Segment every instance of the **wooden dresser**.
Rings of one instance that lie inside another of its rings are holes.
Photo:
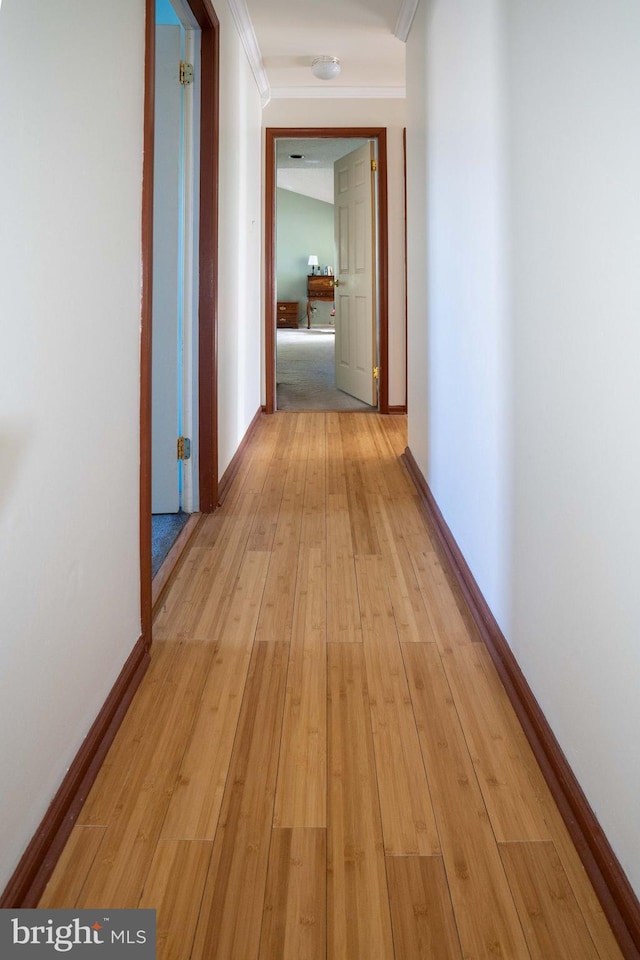
[[[327,275],[309,275],[307,278],[307,326],[310,327],[311,323],[311,302],[317,300],[327,302],[333,302],[335,298],[335,292],[334,288],[336,285],[335,277]]]
[[[292,302],[288,301],[278,301],[276,313],[278,328],[298,328],[299,303],[296,301]]]

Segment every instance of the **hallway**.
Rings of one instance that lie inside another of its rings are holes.
[[[50,907],[152,907],[158,909],[158,957],[167,960],[401,960],[502,957],[506,960],[614,960],[621,955],[487,652],[460,607],[429,534],[416,491],[400,459],[406,445],[406,418],[373,414],[285,412],[261,419],[222,508],[202,522],[155,620],[151,665],[107,757],[40,905]]]

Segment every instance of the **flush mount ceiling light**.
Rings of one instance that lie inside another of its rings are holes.
[[[328,80],[335,78],[340,74],[341,68],[339,58],[324,55],[313,58],[311,68],[313,75],[319,79]]]

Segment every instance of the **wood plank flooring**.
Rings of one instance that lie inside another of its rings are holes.
[[[158,958],[173,960],[618,960],[622,957],[499,679],[432,541],[414,488],[399,457],[406,445],[406,419],[367,413],[284,413],[262,418],[222,508],[202,522],[155,619],[152,663],[103,765],[40,905],[48,907],[144,907],[158,910]]]

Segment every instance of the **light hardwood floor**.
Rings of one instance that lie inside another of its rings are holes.
[[[493,666],[462,608],[428,533],[415,490],[399,458],[406,445],[406,419],[347,413],[282,413],[262,419],[223,507],[201,524],[155,621],[152,663],[94,785],[40,905],[52,907],[152,907],[158,910],[158,957],[164,960],[462,960],[615,960],[622,957]]]

